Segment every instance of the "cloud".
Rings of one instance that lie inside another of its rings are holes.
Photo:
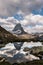
[[[21,23],[22,27],[23,25],[24,30],[30,33],[33,32],[43,32],[43,16],[39,15],[33,15],[32,12],[34,10],[39,10],[40,13],[41,9],[42,7],[43,9],[43,0],[0,0],[0,25],[6,29],[8,30],[12,30],[14,28],[17,23]],[[18,21],[18,20],[13,17],[13,16],[17,14],[22,14],[23,16],[23,20]],[[5,19],[6,18],[1,18],[4,17],[9,17]]]
[[[39,15],[35,15],[32,14],[25,16],[23,21],[20,22],[25,26],[32,26],[39,25],[43,25],[43,16]]]
[[[13,17],[9,17],[5,19],[0,18],[0,25],[6,29],[7,30],[13,30],[13,29],[16,25],[17,23],[21,23],[21,24],[25,31],[29,33],[36,32],[43,32],[43,16],[39,15],[36,15],[30,14],[26,16],[25,15],[24,19],[19,21]]]
[[[33,10],[40,10],[43,6],[43,0],[0,0],[0,17],[5,17],[9,16],[7,17],[12,16],[18,13],[20,14],[20,13],[24,15],[30,14],[32,11]]]
[[[37,33],[35,32],[39,33],[43,32],[43,26],[39,25],[35,25],[37,26],[31,28],[29,27],[25,27],[24,30],[29,33]]]
[[[7,30],[12,30],[13,26],[14,27],[13,23],[9,22],[6,21],[8,20],[0,18],[0,26],[1,26]]]
[[[25,31],[30,32],[28,33],[35,32],[43,32],[43,16],[39,15],[35,15],[31,14],[26,16],[25,15],[24,20],[21,21],[21,23],[23,26]]]
[[[0,18],[0,26],[1,26],[7,30],[9,31],[13,29],[18,22],[19,24],[19,21],[13,17],[9,17],[5,19],[4,18]]]

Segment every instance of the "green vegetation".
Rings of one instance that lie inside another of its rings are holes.
[[[30,48],[26,47],[22,50],[26,52],[28,51],[32,52],[32,54],[36,53],[43,52],[43,46],[37,46],[39,47],[34,47]]]
[[[38,46],[40,47],[32,47],[31,49],[33,53],[36,53],[43,52],[43,46]]]
[[[20,65],[43,65],[43,60],[34,60],[36,61],[30,61],[25,63],[17,64]]]

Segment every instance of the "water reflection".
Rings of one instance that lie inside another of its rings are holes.
[[[5,57],[7,59],[8,62],[13,63],[17,61],[18,62],[18,59],[20,63],[21,61],[33,60],[33,59],[39,59],[39,57],[37,57],[29,53],[30,51],[27,52],[23,51],[23,50],[25,47],[32,48],[32,47],[40,47],[40,46],[43,46],[41,42],[14,42],[14,43],[9,43],[5,45],[5,47],[0,48],[0,57]],[[28,54],[27,53],[28,53]],[[27,55],[26,55],[27,54]]]
[[[24,43],[25,42],[15,42],[14,45],[18,51],[19,50],[20,50]]]
[[[24,42],[23,46],[22,47],[22,48],[26,47],[30,48],[35,47],[42,46],[42,43],[40,42],[34,42],[30,41],[32,42]]]

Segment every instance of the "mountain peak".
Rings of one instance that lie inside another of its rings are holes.
[[[22,34],[26,34],[26,33],[20,23],[18,23],[13,30],[14,34],[18,34],[18,35]]]

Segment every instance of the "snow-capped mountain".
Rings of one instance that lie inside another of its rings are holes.
[[[33,35],[26,32],[24,30],[21,24],[19,23],[18,23],[13,30],[13,34],[15,35],[16,34],[19,39],[30,39],[35,37]]]
[[[20,23],[18,23],[13,30],[13,33],[18,35],[25,34],[26,34],[26,33]]]

